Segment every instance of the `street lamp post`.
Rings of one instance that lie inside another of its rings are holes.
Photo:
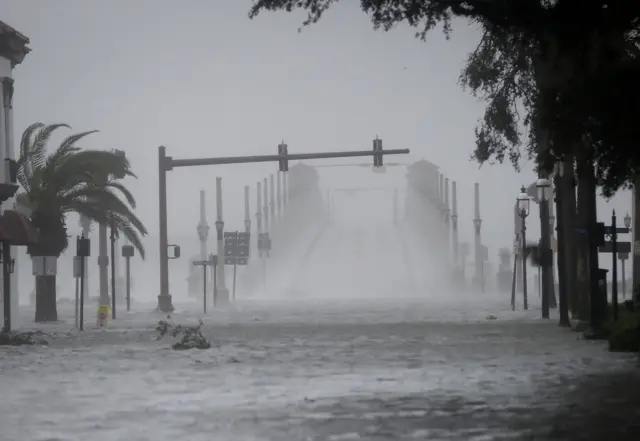
[[[562,179],[564,179],[564,160],[557,160],[555,167],[554,180],[556,197],[555,195],[557,219],[556,227],[558,248],[557,246],[557,259],[559,294],[559,326],[564,327],[571,327],[569,315],[569,288],[567,269],[567,258],[565,244],[565,231],[564,227],[565,223],[564,214],[564,196]]]
[[[518,213],[522,221],[521,239],[522,259],[522,273],[524,310],[528,310],[527,285],[526,263],[527,259],[526,242],[526,218],[529,214],[530,208],[530,200],[527,194],[524,186],[522,186],[521,191],[517,198]]]
[[[552,281],[550,269],[551,259],[550,235],[549,208],[549,202],[552,190],[550,181],[545,178],[541,178],[536,182],[537,194],[540,204],[541,232],[541,254],[542,282],[542,318],[548,319],[549,317],[551,286]]]

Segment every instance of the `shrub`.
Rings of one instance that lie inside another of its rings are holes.
[[[619,309],[619,316],[618,321],[613,321],[612,314],[610,314],[604,326],[605,330],[608,334],[609,346],[609,351],[620,352],[635,352],[640,351],[640,311],[634,310],[632,302],[625,302]]]
[[[19,333],[15,332],[0,332],[0,346],[11,346],[34,345],[38,344],[41,345],[48,345],[48,342],[43,338],[46,334],[40,331],[30,331],[28,332],[23,332]]]
[[[201,329],[203,325],[202,319],[200,320],[197,326],[174,325],[174,324],[170,322],[171,317],[169,315],[166,320],[159,321],[156,327],[156,330],[159,334],[157,340],[162,339],[165,335],[170,335],[174,338],[178,338],[178,341],[172,345],[172,349],[177,350],[198,349],[202,350],[211,348],[211,344],[207,338],[202,333]]]

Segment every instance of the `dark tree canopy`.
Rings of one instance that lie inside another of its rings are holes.
[[[540,167],[548,167],[551,159],[569,154],[582,154],[595,161],[598,177],[605,194],[610,194],[631,181],[640,168],[640,154],[636,144],[640,137],[640,92],[638,84],[640,65],[640,1],[615,0],[360,0],[361,9],[370,17],[374,28],[388,30],[403,22],[417,30],[416,36],[423,39],[439,24],[447,34],[451,31],[451,20],[457,17],[481,24],[484,30],[482,41],[469,58],[460,78],[462,85],[487,101],[487,108],[476,132],[476,147],[473,157],[480,162],[509,159],[517,169],[523,143],[526,155],[535,156]],[[326,11],[340,0],[255,0],[249,14],[252,19],[263,11],[291,11],[299,9],[309,13],[302,27],[318,22]],[[537,151],[544,135],[550,155],[540,155]],[[520,130],[524,126],[526,130],[524,137]]]

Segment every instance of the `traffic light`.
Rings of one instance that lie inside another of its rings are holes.
[[[288,153],[288,147],[286,144],[282,143],[278,145],[278,155],[282,156],[286,156]],[[288,159],[280,159],[279,162],[279,171],[282,172],[287,172],[288,170]]]
[[[373,149],[374,153],[373,158],[373,163],[374,167],[382,167],[383,165],[382,144],[382,140],[377,138],[373,140]]]

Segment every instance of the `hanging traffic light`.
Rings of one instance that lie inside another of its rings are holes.
[[[288,147],[286,144],[282,143],[278,145],[278,155],[287,157],[286,156],[288,153]],[[284,158],[286,159],[280,159],[279,162],[279,171],[282,172],[287,172],[288,170],[288,159]]]
[[[373,163],[374,167],[382,167],[383,165],[382,144],[382,140],[377,138],[373,140],[373,149],[374,153],[373,158]]]

